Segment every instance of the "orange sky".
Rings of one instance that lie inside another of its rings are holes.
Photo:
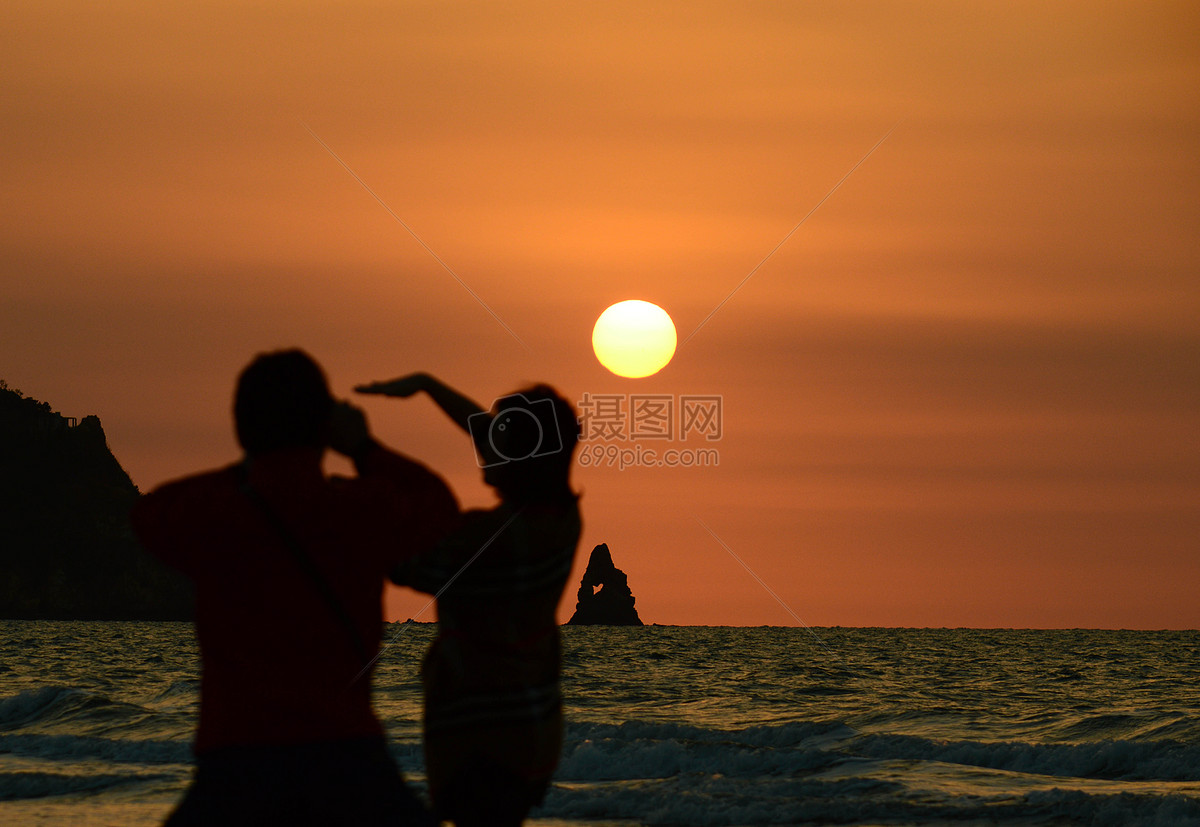
[[[608,541],[648,623],[795,624],[794,619],[703,527],[700,519],[809,625],[1200,627],[1200,287],[1200,25],[1192,3],[871,3],[487,4],[378,2],[54,5],[18,0],[3,15],[0,140],[0,378],[70,415],[99,414],[114,452],[142,488],[235,457],[228,405],[235,373],[256,351],[299,344],[322,360],[339,394],[358,382],[426,368],[484,401],[531,380],[547,380],[570,394],[721,394],[724,426],[718,468],[579,469],[586,524],[579,569],[593,544]],[[627,381],[607,373],[590,354],[590,326],[610,302],[641,297],[667,308],[684,338],[887,131],[894,133],[654,378]],[[380,437],[441,469],[468,505],[490,503],[465,441],[424,400],[364,402]],[[529,344],[516,343],[309,134],[306,123]],[[395,617],[412,615],[424,601],[398,592],[389,599]]]

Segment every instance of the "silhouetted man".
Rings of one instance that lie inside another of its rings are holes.
[[[380,647],[384,577],[397,564],[433,545],[458,516],[455,499],[443,482],[426,468],[385,448],[371,438],[361,411],[331,398],[322,370],[304,352],[292,350],[261,355],[245,369],[238,382],[234,410],[238,440],[246,453],[242,462],[164,485],[141,500],[132,513],[135,530],[147,549],[186,574],[196,587],[196,626],[202,665],[200,720],[195,747],[197,766],[194,784],[167,824],[426,824],[429,816],[407,787],[386,748],[383,730],[370,704],[370,666]],[[320,465],[327,446],[352,458],[359,476],[354,479],[325,478]]]

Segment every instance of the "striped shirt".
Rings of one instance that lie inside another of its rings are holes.
[[[424,664],[427,733],[539,722],[560,714],[559,678],[561,659],[556,610],[572,567],[582,525],[576,498],[564,502],[530,504],[517,508],[505,503],[490,511],[467,511],[460,527],[431,552],[408,563],[398,578],[419,591],[436,594],[439,631]]]

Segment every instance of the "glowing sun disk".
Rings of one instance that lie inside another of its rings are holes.
[[[652,375],[669,363],[676,349],[677,339],[676,329],[669,315],[661,307],[649,302],[638,300],[627,300],[611,305],[598,318],[592,333],[593,350],[601,364],[615,374],[629,378],[638,378]]]

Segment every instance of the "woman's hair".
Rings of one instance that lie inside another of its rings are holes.
[[[261,354],[245,368],[239,377],[234,402],[234,417],[238,441],[247,454],[260,454],[291,447],[326,447],[329,435],[329,425],[334,402],[322,369],[308,354],[297,348]]]
[[[553,388],[544,384],[538,384],[500,398],[495,401],[488,439],[496,486],[506,498],[533,499],[559,496],[570,491],[569,475],[574,453],[580,437],[580,428],[577,415],[572,405]]]

